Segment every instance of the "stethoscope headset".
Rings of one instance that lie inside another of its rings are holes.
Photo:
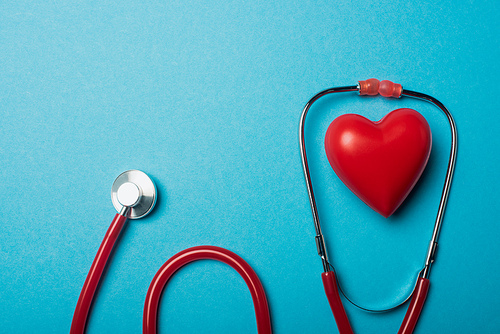
[[[349,334],[353,331],[341,300],[339,290],[346,299],[358,308],[372,312],[384,312],[399,307],[411,298],[410,304],[400,328],[398,334],[407,334],[412,333],[418,320],[426,298],[429,287],[429,277],[431,266],[435,259],[436,250],[438,245],[438,239],[450,190],[453,175],[456,161],[457,149],[457,131],[454,119],[445,106],[435,98],[425,94],[404,89],[399,85],[386,80],[380,82],[376,79],[369,79],[365,81],[359,81],[357,85],[330,88],[319,92],[308,101],[303,110],[300,121],[299,130],[299,141],[303,170],[310,202],[316,234],[315,238],[318,254],[321,259],[323,267],[322,279],[325,291],[335,319],[340,334]],[[337,93],[347,93],[349,92],[358,92],[358,95],[380,95],[393,98],[408,97],[427,101],[441,110],[447,118],[451,131],[451,149],[443,188],[431,239],[428,248],[423,269],[418,273],[416,283],[410,295],[402,302],[392,307],[382,310],[374,310],[359,306],[346,296],[338,284],[334,268],[329,260],[324,237],[320,223],[307,160],[304,132],[306,117],[313,103],[327,95]]]

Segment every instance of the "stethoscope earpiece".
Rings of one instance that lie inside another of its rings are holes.
[[[136,219],[141,218],[148,214],[153,209],[156,202],[156,188],[154,182],[150,179],[148,175],[141,171],[137,170],[130,170],[125,172],[124,172],[117,177],[112,186],[111,196],[113,204],[116,210],[130,219]]]

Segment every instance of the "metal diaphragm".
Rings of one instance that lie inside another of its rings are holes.
[[[118,212],[122,212],[124,206],[130,207],[126,216],[131,219],[137,219],[145,216],[152,210],[156,202],[156,188],[154,182],[150,179],[148,175],[141,171],[137,170],[128,170],[117,177],[112,186],[111,196],[114,207]]]

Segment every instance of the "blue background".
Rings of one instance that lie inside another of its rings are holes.
[[[98,292],[88,324],[88,333],[139,333],[142,328],[142,312],[147,288],[157,269],[176,252],[195,245],[209,244],[228,248],[246,259],[259,275],[269,298],[273,328],[276,333],[336,333],[337,329],[321,285],[321,261],[316,253],[313,225],[298,150],[298,121],[304,104],[318,91],[334,86],[352,85],[371,77],[402,83],[405,88],[436,96],[450,109],[458,125],[459,145],[457,167],[440,239],[440,247],[430,276],[431,287],[416,333],[495,333],[500,329],[498,198],[499,179],[498,98],[500,14],[498,1],[448,1],[432,2],[384,1],[376,3],[341,1],[192,1],[52,1],[42,3],[18,1],[0,3],[0,283],[0,333],[68,333],[78,296],[95,253],[115,212],[110,200],[110,187],[116,176],[128,169],[142,169],[156,181],[159,196],[156,208],[147,218],[128,222]],[[346,293],[367,307],[383,307],[398,302],[410,292],[416,273],[422,267],[440,196],[450,145],[448,123],[439,110],[424,102],[408,99],[390,100],[345,94],[326,97],[313,106],[306,125],[306,139],[321,220],[330,255]],[[375,120],[398,107],[413,107],[427,118],[433,133],[433,149],[428,167],[411,195],[395,215],[385,220],[357,199],[337,178],[326,160],[322,142],[327,126],[338,115],[351,111]],[[160,330],[164,333],[252,333],[256,331],[252,302],[244,281],[230,267],[209,260],[186,266],[170,283],[160,305]],[[383,314],[365,313],[345,303],[355,333],[396,333],[408,306]]]

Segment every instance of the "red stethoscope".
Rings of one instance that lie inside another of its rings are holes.
[[[438,237],[451,184],[457,153],[457,133],[455,123],[451,115],[441,102],[428,95],[402,89],[401,85],[385,81],[381,83],[375,79],[361,81],[355,86],[336,87],[325,90],[315,95],[306,105],[302,113],[299,130],[300,149],[304,173],[313,215],[318,253],[322,260],[324,270],[322,277],[324,288],[340,333],[345,334],[353,332],[340,298],[338,285],[333,268],[328,259],[324,237],[321,231],[305,150],[304,129],[306,116],[312,104],[323,96],[333,93],[350,92],[357,92],[361,95],[375,95],[380,94],[387,97],[398,97],[405,96],[421,99],[432,103],[444,112],[450,124],[452,135],[452,145],[445,181],[438,212],[424,267],[419,273],[415,287],[410,295],[401,305],[411,297],[411,301],[398,334],[408,334],[413,332],[426,298],[429,286],[429,274],[431,265],[434,261]],[[84,332],[91,304],[101,277],[112,250],[127,219],[137,219],[145,216],[152,210],[156,202],[156,188],[152,180],[143,171],[131,170],[121,174],[114,182],[112,188],[112,200],[115,207],[119,212],[114,218],[100,246],[89,271],[79,297],[73,318],[70,333],[79,334]],[[228,264],[242,276],[250,290],[256,315],[258,333],[265,334],[272,332],[268,304],[264,289],[256,273],[241,257],[223,248],[211,246],[200,246],[187,249],[178,253],[168,260],[158,271],[150,284],[146,297],[143,318],[143,333],[156,334],[158,307],[162,293],[169,280],[181,267],[196,260],[211,259]]]
[[[419,272],[414,289],[403,302],[386,310],[372,310],[358,306],[346,297],[355,306],[368,311],[380,312],[393,309],[403,304],[411,298],[410,304],[400,328],[397,334],[409,334],[413,332],[426,298],[429,287],[429,276],[431,265],[434,261],[438,238],[449,193],[455,166],[457,151],[457,131],[453,117],[444,105],[436,99],[428,95],[404,89],[399,85],[386,80],[380,82],[376,79],[369,79],[365,81],[359,81],[358,85],[352,86],[336,87],[324,90],[312,97],[305,106],[300,119],[299,134],[300,149],[304,174],[312,212],[316,234],[315,238],[318,252],[323,264],[322,280],[326,294],[339,330],[340,334],[349,334],[353,332],[340,298],[339,291],[343,293],[338,284],[335,272],[328,258],[324,237],[322,233],[307,160],[304,133],[305,122],[307,114],[313,103],[322,97],[333,93],[356,92],[360,95],[381,95],[385,97],[399,98],[403,96],[419,99],[429,102],[440,109],[447,117],[451,130],[451,150],[443,189],[431,239],[426,256],[424,268]]]

